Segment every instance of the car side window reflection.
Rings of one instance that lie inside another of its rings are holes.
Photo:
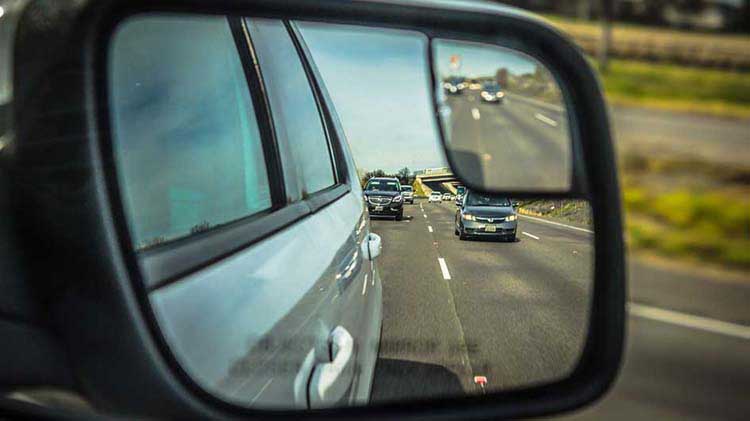
[[[320,113],[306,74],[294,45],[284,24],[280,20],[258,19],[247,19],[248,26],[258,57],[264,80],[269,94],[275,129],[282,142],[287,141],[287,148],[291,151],[303,189],[303,193],[308,195],[332,186],[335,182],[331,153],[322,123]]]
[[[109,60],[109,89],[114,149],[122,195],[135,247],[141,249],[205,230],[271,208],[271,198],[260,133],[246,79],[232,34],[226,18],[205,16],[197,17],[151,15],[132,18],[120,25],[113,39]]]

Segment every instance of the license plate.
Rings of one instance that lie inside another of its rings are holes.
[[[376,213],[377,212],[383,211],[384,207],[382,206],[376,206],[375,209]]]
[[[496,232],[496,227],[493,225],[486,225],[485,227],[485,231],[488,232]]]

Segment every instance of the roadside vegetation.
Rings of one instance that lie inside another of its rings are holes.
[[[631,154],[624,157],[621,164],[625,218],[626,238],[631,250],[649,250],[666,256],[705,261],[745,270],[750,269],[750,167],[734,167],[690,160],[671,160],[660,158],[648,158]]]
[[[592,215],[590,207],[586,201],[580,200],[525,200],[520,201],[519,212],[523,214],[542,216],[575,224],[582,227],[588,227],[592,225]]]
[[[613,29],[612,58],[606,73],[600,75],[608,101],[617,105],[638,106],[737,118],[750,118],[750,36],[742,34],[733,35],[700,33],[616,23]],[[597,50],[601,31],[599,24],[547,15],[547,19],[559,29],[571,36],[587,54],[594,56]]]
[[[621,161],[620,168],[623,196],[625,239],[630,251],[637,253],[648,253],[703,264],[707,262],[714,265],[746,271],[750,269],[750,167],[735,167],[694,160],[665,159],[627,153]],[[592,225],[591,210],[585,201],[569,200],[527,200],[522,202],[519,211],[524,214],[542,216],[582,226]]]
[[[625,60],[611,60],[608,73],[600,75],[607,99],[614,105],[639,106],[740,118],[750,118],[750,73],[693,68],[669,64],[650,63]]]
[[[610,47],[611,55],[615,57],[684,65],[692,67],[733,69],[738,70],[750,70],[750,34],[736,33],[712,33],[690,30],[652,26],[634,23],[614,22],[612,29],[612,43]],[[602,30],[600,22],[583,20],[546,14],[544,17],[553,25],[570,36],[590,55],[595,55],[602,37]]]

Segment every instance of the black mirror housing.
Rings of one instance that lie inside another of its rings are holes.
[[[201,417],[274,416],[298,418],[303,414],[283,411],[271,413],[239,407],[213,397],[194,383],[179,365],[158,329],[142,283],[138,258],[130,246],[114,169],[106,90],[107,45],[118,23],[132,14],[151,12],[261,16],[407,29],[438,37],[512,45],[543,61],[554,72],[567,94],[575,150],[573,183],[570,192],[543,194],[528,191],[496,192],[515,197],[584,198],[592,205],[595,235],[595,280],[586,341],[580,360],[568,377],[551,383],[492,394],[356,408],[323,410],[307,413],[312,418],[376,416],[394,417],[431,416],[519,418],[543,416],[578,408],[604,395],[618,374],[623,350],[625,326],[625,275],[619,188],[607,110],[598,80],[576,45],[543,21],[514,9],[495,5],[414,1],[398,4],[384,0],[341,2],[210,0],[87,0],[72,2],[30,1],[20,18],[14,48],[14,135],[2,151],[2,163],[14,180],[10,190],[18,224],[24,235],[17,244],[47,262],[32,269],[33,286],[48,296],[50,328],[67,357],[73,377],[82,380],[76,385],[98,408],[118,414],[164,417]]]

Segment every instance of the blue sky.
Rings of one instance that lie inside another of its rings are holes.
[[[358,167],[365,170],[382,169],[392,172],[407,165],[411,170],[444,166],[446,161],[439,143],[438,130],[432,111],[427,53],[428,39],[420,33],[376,28],[310,23],[299,23],[300,29],[326,84],[342,123]]]
[[[413,170],[447,165],[439,140],[437,123],[433,117],[430,90],[430,81],[427,50],[429,46],[428,40],[422,33],[390,29],[305,22],[297,22],[335,104],[358,167],[364,170],[381,169],[392,172],[406,166]],[[468,42],[436,41],[435,61],[441,76],[456,74],[473,77],[494,75],[500,64],[514,74],[533,72],[535,63],[527,56],[499,47]],[[455,54],[461,57],[461,67],[456,71],[449,68],[450,56]]]

